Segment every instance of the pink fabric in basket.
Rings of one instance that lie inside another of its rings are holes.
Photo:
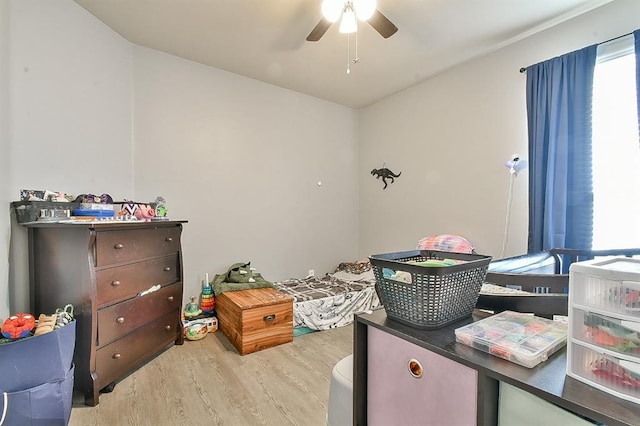
[[[462,253],[470,254],[474,253],[474,246],[467,240],[461,236],[448,234],[437,235],[423,238],[418,241],[417,248],[419,250],[431,250]]]

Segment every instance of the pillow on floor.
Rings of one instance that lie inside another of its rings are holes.
[[[474,246],[467,240],[461,236],[448,234],[437,235],[423,238],[418,241],[417,248],[419,250],[431,250],[462,253],[471,254],[475,252]]]

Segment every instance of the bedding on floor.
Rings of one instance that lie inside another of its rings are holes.
[[[341,263],[336,272],[322,276],[313,276],[301,279],[291,279],[273,283],[274,288],[294,298],[293,308],[294,314],[293,325],[294,329],[309,331],[325,330],[348,325],[352,323],[354,314],[370,311],[381,305],[375,289],[375,276],[369,266],[361,262],[350,263]],[[526,292],[507,288],[484,282],[481,294],[527,294]]]
[[[294,317],[293,324],[294,328],[307,327],[313,330],[325,330],[348,325],[352,323],[354,314],[369,311],[379,306],[380,302],[375,290],[375,278],[371,270],[362,273],[356,274],[341,270],[337,272],[320,277],[314,276],[301,279],[292,279],[273,283],[275,289],[294,297]]]

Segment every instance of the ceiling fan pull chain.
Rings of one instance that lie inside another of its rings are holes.
[[[358,53],[358,32],[356,32],[355,35],[355,56],[353,60],[353,63],[356,64],[360,62],[360,59]]]
[[[347,68],[346,73],[349,74],[350,74],[350,34],[347,34]]]

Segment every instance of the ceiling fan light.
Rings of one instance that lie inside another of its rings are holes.
[[[343,0],[323,0],[321,7],[322,13],[324,18],[333,23],[339,19],[342,14],[345,5]]]
[[[353,0],[353,5],[357,18],[362,21],[365,21],[371,18],[376,9],[376,0]]]
[[[339,33],[353,33],[357,31],[357,24],[356,17],[354,12],[351,8],[347,8],[343,13],[342,18],[339,29]]]

